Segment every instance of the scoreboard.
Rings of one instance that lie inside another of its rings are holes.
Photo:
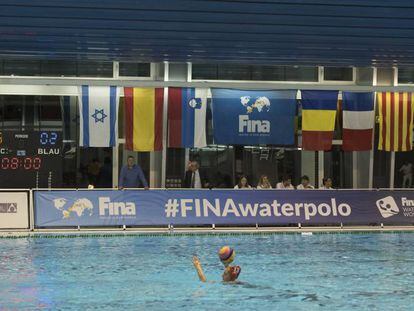
[[[0,130],[0,188],[35,188],[60,187],[62,179],[62,158],[63,147],[62,132],[57,130],[29,131]]]

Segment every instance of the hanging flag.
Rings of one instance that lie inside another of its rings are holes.
[[[366,151],[372,149],[372,137],[374,122],[374,93],[365,93],[343,92],[342,98],[343,118],[343,140],[342,149],[345,151]]]
[[[273,145],[292,145],[295,143],[294,128],[294,120],[296,109],[296,90],[280,91],[273,91],[218,89],[212,89],[214,141],[216,144],[254,145],[270,144]]]
[[[124,98],[125,107],[124,111],[125,117],[125,127],[126,149],[136,151],[158,151],[162,150],[163,111],[164,88],[137,88],[125,87],[124,92],[125,100]]]
[[[318,151],[331,150],[334,131],[338,97],[338,91],[301,91],[302,105],[302,148],[305,150]]]
[[[118,126],[117,122],[119,101],[119,92],[117,87],[113,86],[107,87],[81,86],[79,92],[78,100],[80,116],[80,146],[89,147],[111,147],[116,145],[117,133]]]
[[[170,87],[168,94],[168,118],[169,148],[201,148],[206,146],[206,125],[207,97],[208,89],[202,88],[176,88]]]
[[[413,116],[414,106],[413,102],[414,102],[413,94],[410,92],[383,92],[381,93],[377,93],[377,100],[379,115],[379,135],[378,150],[391,151],[408,151],[412,150]]]

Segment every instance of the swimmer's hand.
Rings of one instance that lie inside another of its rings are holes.
[[[193,256],[193,257],[192,261],[195,268],[198,274],[199,278],[201,282],[206,282],[206,280],[207,280],[202,268],[201,263],[197,256]]]

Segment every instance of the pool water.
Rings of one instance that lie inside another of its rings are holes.
[[[310,237],[297,234],[191,236],[113,237],[59,238],[53,239],[43,238],[0,239],[0,309],[12,309],[37,310],[41,309],[86,310],[309,310],[413,310],[414,300],[414,234],[315,234]],[[216,254],[220,247],[228,244],[236,249],[236,263],[242,267],[240,278],[241,284],[224,284],[220,282],[222,267]],[[204,266],[209,283],[200,283],[190,261],[193,254],[197,254]]]

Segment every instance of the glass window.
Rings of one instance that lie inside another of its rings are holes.
[[[28,76],[39,76],[41,71],[40,69],[41,67],[41,62],[36,60],[4,60],[3,63],[3,67],[4,75]]]
[[[280,148],[262,147],[237,147],[235,165],[235,183],[241,175],[247,175],[249,181],[252,186],[256,187],[261,175],[266,175],[271,183],[272,187],[282,180],[283,176],[289,176],[292,180],[292,184],[296,186],[300,181],[301,170],[300,151]]]
[[[168,148],[167,152],[166,180],[165,183],[166,188],[182,188],[182,180],[184,176],[186,168],[185,165],[185,148]]]
[[[218,68],[218,79],[221,80],[252,80],[250,66],[244,65],[220,65]]]
[[[395,152],[395,166],[394,187],[397,188],[414,188],[413,174],[414,170],[414,150],[409,152]]]
[[[414,68],[398,68],[398,83],[403,84],[412,84],[414,81]]]
[[[340,188],[344,189],[353,187],[352,180],[352,152],[346,152],[341,150],[341,146],[335,145],[337,146],[332,146],[332,150],[324,153],[324,176],[321,176],[319,182],[318,186],[320,187],[322,182],[322,178],[331,178],[332,180],[333,188]]]
[[[211,146],[211,147],[199,149],[194,149],[190,150],[190,160],[196,160],[200,165],[200,169],[203,170],[206,177],[211,186],[217,188],[234,188],[233,169],[233,157],[234,159],[233,147],[219,146]]]
[[[47,60],[41,62],[41,75],[44,76],[63,76],[72,77],[77,75],[77,62],[75,61],[70,61],[64,60],[66,61],[58,60]]]
[[[12,96],[5,96],[3,97],[4,101],[4,121],[21,121],[22,119],[23,105],[23,96],[14,96],[10,95]]]
[[[119,76],[123,76],[144,77],[150,77],[151,75],[151,68],[150,63],[138,63],[120,62],[119,65]]]
[[[360,152],[355,152],[356,156],[356,168],[357,176],[356,187],[359,188],[369,188],[369,178],[370,156],[370,151],[358,151]]]
[[[62,120],[62,112],[60,102],[60,97],[54,96],[42,96],[40,100],[40,106],[39,104],[40,111],[39,115],[40,119],[40,121],[58,121]]]
[[[237,80],[260,81],[297,81],[318,82],[318,67],[286,66],[262,66],[258,65],[254,66],[240,65],[218,65],[192,64],[192,79],[209,80]]]
[[[252,66],[252,80],[263,81],[307,81],[318,82],[318,68],[316,67],[285,66]]]
[[[324,67],[324,80],[327,81],[353,81],[353,68],[349,67]]]
[[[377,85],[380,86],[393,86],[394,84],[394,72],[393,68],[384,68],[378,67],[377,70]]]
[[[111,62],[95,62],[87,61],[89,62],[81,61],[83,62],[78,62],[77,67],[78,76],[83,77],[113,77],[113,63]]]
[[[218,78],[218,67],[217,65],[203,64],[192,64],[192,79],[198,80],[196,79],[204,80],[202,79],[209,80],[217,80]]]

